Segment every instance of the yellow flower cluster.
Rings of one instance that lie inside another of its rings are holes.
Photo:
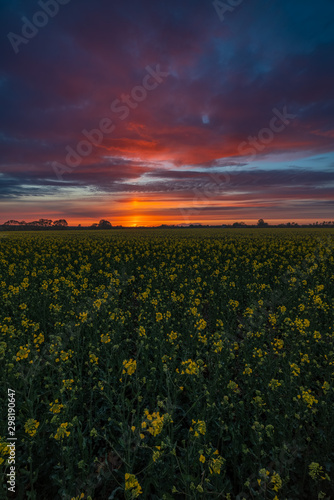
[[[312,394],[310,389],[308,390],[302,390],[302,394],[297,396],[299,400],[300,399],[301,399],[307,404],[308,408],[312,408],[313,404],[317,404],[318,402],[318,401]]]
[[[322,386],[322,388],[325,394],[329,391],[331,386],[330,385],[327,381],[325,381]]]
[[[69,425],[67,421],[66,423],[62,423],[58,428],[56,433],[53,437],[57,440],[64,439],[62,438],[67,437],[70,435],[70,431],[67,430],[67,429]]]
[[[30,436],[34,436],[35,435],[40,424],[37,420],[32,419],[28,419],[24,426],[26,434],[27,432]]]
[[[139,326],[139,336],[141,337],[145,337],[146,335],[146,331],[144,327],[143,326]]]
[[[312,479],[316,481],[320,479],[322,479],[324,480],[328,478],[327,473],[325,476],[324,473],[323,466],[316,462],[312,462],[309,466],[309,474]]]
[[[34,338],[34,342],[36,345],[37,348],[38,346],[38,345],[44,342],[45,338],[43,333],[39,333],[39,335],[35,335]]]
[[[9,454],[8,444],[2,440],[4,439],[0,437],[0,466],[5,461],[4,457]]]
[[[202,318],[200,318],[195,324],[195,328],[200,331],[204,330],[205,329],[207,325],[206,321]]]
[[[28,344],[24,347],[20,346],[20,348],[16,355],[16,361],[20,361],[20,360],[28,358],[30,351]]]
[[[191,375],[199,375],[200,373],[206,366],[202,361],[203,360],[193,361],[192,359],[188,359],[188,360],[181,362],[182,369],[181,374],[182,375],[186,374]],[[178,368],[176,371],[179,372]]]
[[[126,473],[125,476],[125,491],[130,493],[130,498],[132,499],[137,498],[141,493],[142,495],[142,489],[135,475],[133,474]]]
[[[282,480],[280,476],[277,472],[274,472],[271,477],[271,479],[270,484],[272,489],[276,492],[278,492],[282,487]]]
[[[136,360],[135,360],[131,358],[131,359],[123,361],[123,369],[122,374],[126,374],[130,375],[130,376],[134,374],[137,368],[137,364]]]
[[[89,355],[89,359],[90,363],[94,365],[98,365],[98,358],[95,354],[91,353]]]
[[[199,434],[205,435],[206,433],[206,425],[205,421],[197,420],[192,420],[192,425],[189,430],[191,432],[193,432],[195,437],[199,437],[201,435]]]
[[[280,383],[282,382],[280,382],[276,379],[271,379],[271,380],[268,385],[268,386],[271,390],[275,390],[276,389],[283,384]]]
[[[71,500],[83,500],[85,498],[85,494],[83,493],[81,493],[81,494],[75,497],[72,497]]]
[[[230,380],[227,386],[227,388],[231,390],[236,393],[239,393],[240,392],[239,385],[235,382]]]
[[[147,409],[144,411],[145,419],[142,421],[141,426],[142,432],[148,431],[152,436],[156,436],[161,433],[163,429],[164,423],[168,422],[172,422],[171,417],[168,413],[162,415],[158,412],[153,412],[151,415]],[[141,435],[142,438],[145,435]]]
[[[64,405],[59,403],[58,399],[56,399],[54,403],[50,403],[50,411],[55,414],[58,413],[60,413],[61,409],[64,408]]]
[[[72,390],[72,385],[74,384],[74,380],[72,379],[66,379],[62,380],[63,385],[65,389],[70,390]]]
[[[109,333],[105,333],[107,334],[102,334],[100,338],[101,338],[101,342],[106,344],[107,343],[111,342],[111,339]]]
[[[152,458],[154,462],[158,461],[161,457],[163,455],[164,449],[163,451],[162,446],[155,446],[155,449],[153,451]]]
[[[284,343],[283,339],[274,338],[274,342],[271,342],[271,346],[272,344],[277,353],[277,351],[283,349],[284,345]]]
[[[215,474],[219,475],[221,472],[221,470],[224,465],[226,461],[221,455],[220,457],[218,450],[216,450],[211,457],[209,463],[209,470],[211,475]]]
[[[72,358],[73,354],[73,350],[65,351],[61,350],[59,356],[60,357],[57,357],[55,361],[58,362],[62,361],[65,362]]]
[[[177,339],[178,338],[178,334],[176,332],[172,331],[166,336],[168,337],[168,341],[172,344],[174,344],[174,343]]]
[[[79,320],[82,324],[83,323],[87,322],[88,317],[88,313],[86,312],[80,312],[79,315]]]
[[[298,376],[300,375],[300,369],[297,364],[293,363],[291,363],[290,366],[291,370],[293,375],[297,377]]]
[[[243,370],[243,374],[250,375],[251,375],[253,370],[252,369],[247,363],[245,366],[244,372]]]
[[[229,305],[231,306],[234,311],[239,307],[239,302],[236,300],[234,300],[230,299],[229,301]]]

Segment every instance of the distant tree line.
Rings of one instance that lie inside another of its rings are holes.
[[[42,230],[67,229],[70,227],[65,219],[61,219],[53,221],[50,219],[44,219],[44,218],[36,221],[28,222],[24,221],[10,220],[6,221],[4,224],[0,225],[0,230]],[[88,228],[97,229],[112,229],[112,224],[108,220],[102,219],[99,223],[93,224]],[[80,224],[77,226],[71,227],[71,229],[86,229]]]
[[[61,219],[53,221],[49,219],[38,219],[40,220],[30,222],[13,220],[9,220],[4,223],[1,227],[6,230],[14,230],[29,229],[33,230],[40,229],[65,229],[69,226],[65,219]]]
[[[112,224],[107,220],[103,219],[98,223],[99,224],[95,223],[90,226],[90,228],[95,229],[108,229],[112,228]]]
[[[80,224],[77,226],[69,226],[65,219],[61,219],[53,221],[50,219],[39,219],[38,221],[26,222],[25,221],[9,220],[0,226],[0,230],[12,231],[25,230],[44,230],[87,229],[105,230],[106,229],[119,229],[124,226],[113,226],[107,219],[101,219],[98,223],[94,223],[89,226],[83,226]],[[219,228],[269,228],[299,228],[311,227],[322,228],[334,228],[334,221],[329,221],[317,222],[310,224],[299,224],[294,222],[290,222],[283,224],[272,225],[266,222],[262,218],[258,220],[257,224],[247,224],[244,222],[236,222],[232,224],[208,225],[204,225],[199,223],[195,223],[187,225],[169,225],[163,224],[158,227],[161,228],[179,228],[183,227],[196,228],[212,227]]]
[[[209,227],[237,228],[296,228],[315,227],[324,228],[322,227],[334,228],[334,221],[328,221],[318,222],[307,224],[299,224],[295,222],[291,222],[274,225],[266,222],[262,219],[259,219],[257,224],[247,224],[244,222],[236,222],[232,224],[210,225],[204,225],[199,223],[187,225],[186,227],[194,228]],[[159,227],[178,227],[174,226],[162,225]]]

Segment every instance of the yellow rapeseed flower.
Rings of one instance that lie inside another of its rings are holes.
[[[70,431],[67,431],[67,428],[69,424],[66,422],[67,423],[62,423],[58,428],[56,433],[54,437],[57,440],[59,440],[70,435]]]
[[[142,495],[142,490],[140,485],[134,474],[125,473],[125,491],[128,491],[131,495],[131,499],[137,498],[141,493]]]
[[[24,426],[25,430],[25,432],[29,434],[30,436],[34,436],[35,435],[40,424],[37,420],[32,419],[28,419]]]
[[[124,360],[123,363],[123,369],[122,374],[126,374],[131,375],[136,371],[137,366],[137,362],[131,358],[130,360]]]

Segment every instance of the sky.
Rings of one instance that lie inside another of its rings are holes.
[[[0,0],[0,224],[10,219],[32,221],[41,218],[66,219],[70,225],[96,223],[102,218],[122,226],[201,223],[215,225],[240,221],[253,224],[260,218],[272,223],[293,221],[303,223],[334,219],[334,2],[330,0],[214,0],[123,0]]]

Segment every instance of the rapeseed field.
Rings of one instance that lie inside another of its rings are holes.
[[[3,411],[0,444],[0,466],[4,495],[8,469],[7,389],[15,391],[16,499],[162,499],[334,499],[334,314],[334,231],[299,229],[229,230],[223,229],[125,230],[7,234],[0,242],[0,347]]]

